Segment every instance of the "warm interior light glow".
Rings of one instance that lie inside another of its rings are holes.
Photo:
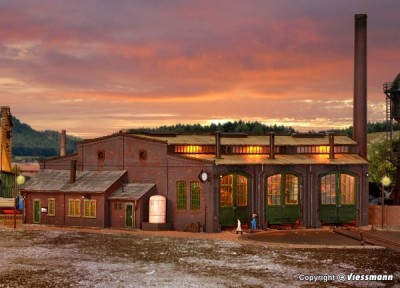
[[[206,154],[215,153],[215,146],[209,145],[176,145],[174,149],[175,154],[176,153],[189,154]]]
[[[330,151],[330,147],[328,146],[318,146],[316,147],[317,149],[316,153],[321,154],[328,154]]]
[[[248,146],[247,149],[249,154],[260,154],[262,149],[262,147],[260,146]]]

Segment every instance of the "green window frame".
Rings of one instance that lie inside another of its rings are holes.
[[[89,218],[96,218],[96,200],[86,200],[85,198],[84,203],[84,217]]]
[[[328,174],[321,177],[321,188],[320,186],[321,192],[321,204],[324,205],[336,205],[336,201],[337,181],[337,174],[335,173],[330,173],[332,174]]]
[[[177,184],[177,209],[180,210],[186,210],[187,208],[187,193],[186,182],[184,181],[178,181]]]
[[[47,216],[55,216],[55,198],[48,198],[48,212]]]
[[[276,175],[269,176],[267,179],[267,202],[269,206],[276,206],[281,205],[281,198],[282,188],[281,190],[282,182],[282,174],[274,174]]]
[[[230,174],[225,176],[220,179],[220,207],[232,207],[233,205],[233,174]]]
[[[80,217],[80,199],[68,199],[68,216],[71,217]]]
[[[239,207],[245,207],[248,205],[247,188],[248,188],[247,177],[241,175],[237,175],[236,180],[236,205]]]
[[[354,205],[355,203],[356,179],[356,177],[348,174],[343,173],[340,176],[341,185],[340,186],[341,191],[340,192],[340,203],[343,205]]]
[[[354,205],[356,200],[355,198],[356,192],[356,176],[351,175],[346,173],[334,172],[321,177],[320,192],[321,190],[321,205],[337,205],[337,196],[340,195],[340,205]]]
[[[200,183],[196,181],[197,182],[191,182],[190,187],[190,209],[193,210],[200,210]]]
[[[299,177],[293,174],[289,173],[285,175],[285,204],[288,205],[298,205],[299,197]]]
[[[282,205],[283,200],[284,204],[289,206],[292,205],[294,206],[299,205],[299,196],[300,180],[299,176],[291,173],[283,173],[279,174],[275,174],[267,177],[267,202],[268,206],[278,206]]]

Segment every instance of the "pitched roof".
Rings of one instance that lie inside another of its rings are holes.
[[[215,159],[215,155],[205,154],[189,154],[190,158],[195,158],[203,160],[215,160],[215,165],[257,165],[261,164],[270,165],[316,165],[320,164],[325,165],[341,165],[368,164],[368,162],[360,156],[356,154],[335,154],[335,159],[329,159],[329,154],[319,154],[311,155],[307,154],[285,155],[279,154],[275,155],[275,159],[269,159],[269,155],[222,155],[222,159]]]
[[[165,136],[147,135],[137,134],[134,136],[142,138],[162,140],[166,142],[170,145],[215,145],[215,136],[208,134],[180,134],[172,136]],[[329,145],[329,136],[323,135],[316,137],[275,135],[275,145],[280,146],[291,146],[314,145]],[[221,137],[221,145],[269,145],[270,138],[268,135],[260,136],[248,136],[244,135],[239,137],[230,137],[227,135]],[[346,136],[335,136],[334,139],[335,145],[357,145],[357,142]]]
[[[138,200],[148,192],[154,187],[155,187],[155,184],[149,183],[130,183],[118,189],[112,194],[108,198],[108,199],[125,200]]]
[[[108,189],[119,179],[126,173],[126,170],[118,171],[104,171],[100,172],[96,171],[77,171],[76,180],[74,183],[69,183],[70,177],[70,170],[59,170],[45,169],[40,171],[25,183],[25,184],[21,186],[21,190],[28,191],[32,191],[51,192],[55,191],[62,192],[79,192],[102,193]]]

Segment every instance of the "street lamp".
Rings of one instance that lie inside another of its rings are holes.
[[[14,215],[14,229],[16,229],[16,216],[17,198],[18,194],[17,189],[18,186],[24,184],[25,180],[25,177],[22,175],[18,175],[18,178],[17,175],[17,165],[15,165],[14,178]]]
[[[382,187],[381,196],[381,200],[382,220],[382,230],[384,227],[384,206],[384,187],[390,186],[389,185],[391,184],[391,180],[388,176],[384,176],[381,180]]]

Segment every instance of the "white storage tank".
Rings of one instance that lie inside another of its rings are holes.
[[[164,196],[160,195],[154,195],[150,197],[149,204],[149,223],[166,223],[166,199]]]

